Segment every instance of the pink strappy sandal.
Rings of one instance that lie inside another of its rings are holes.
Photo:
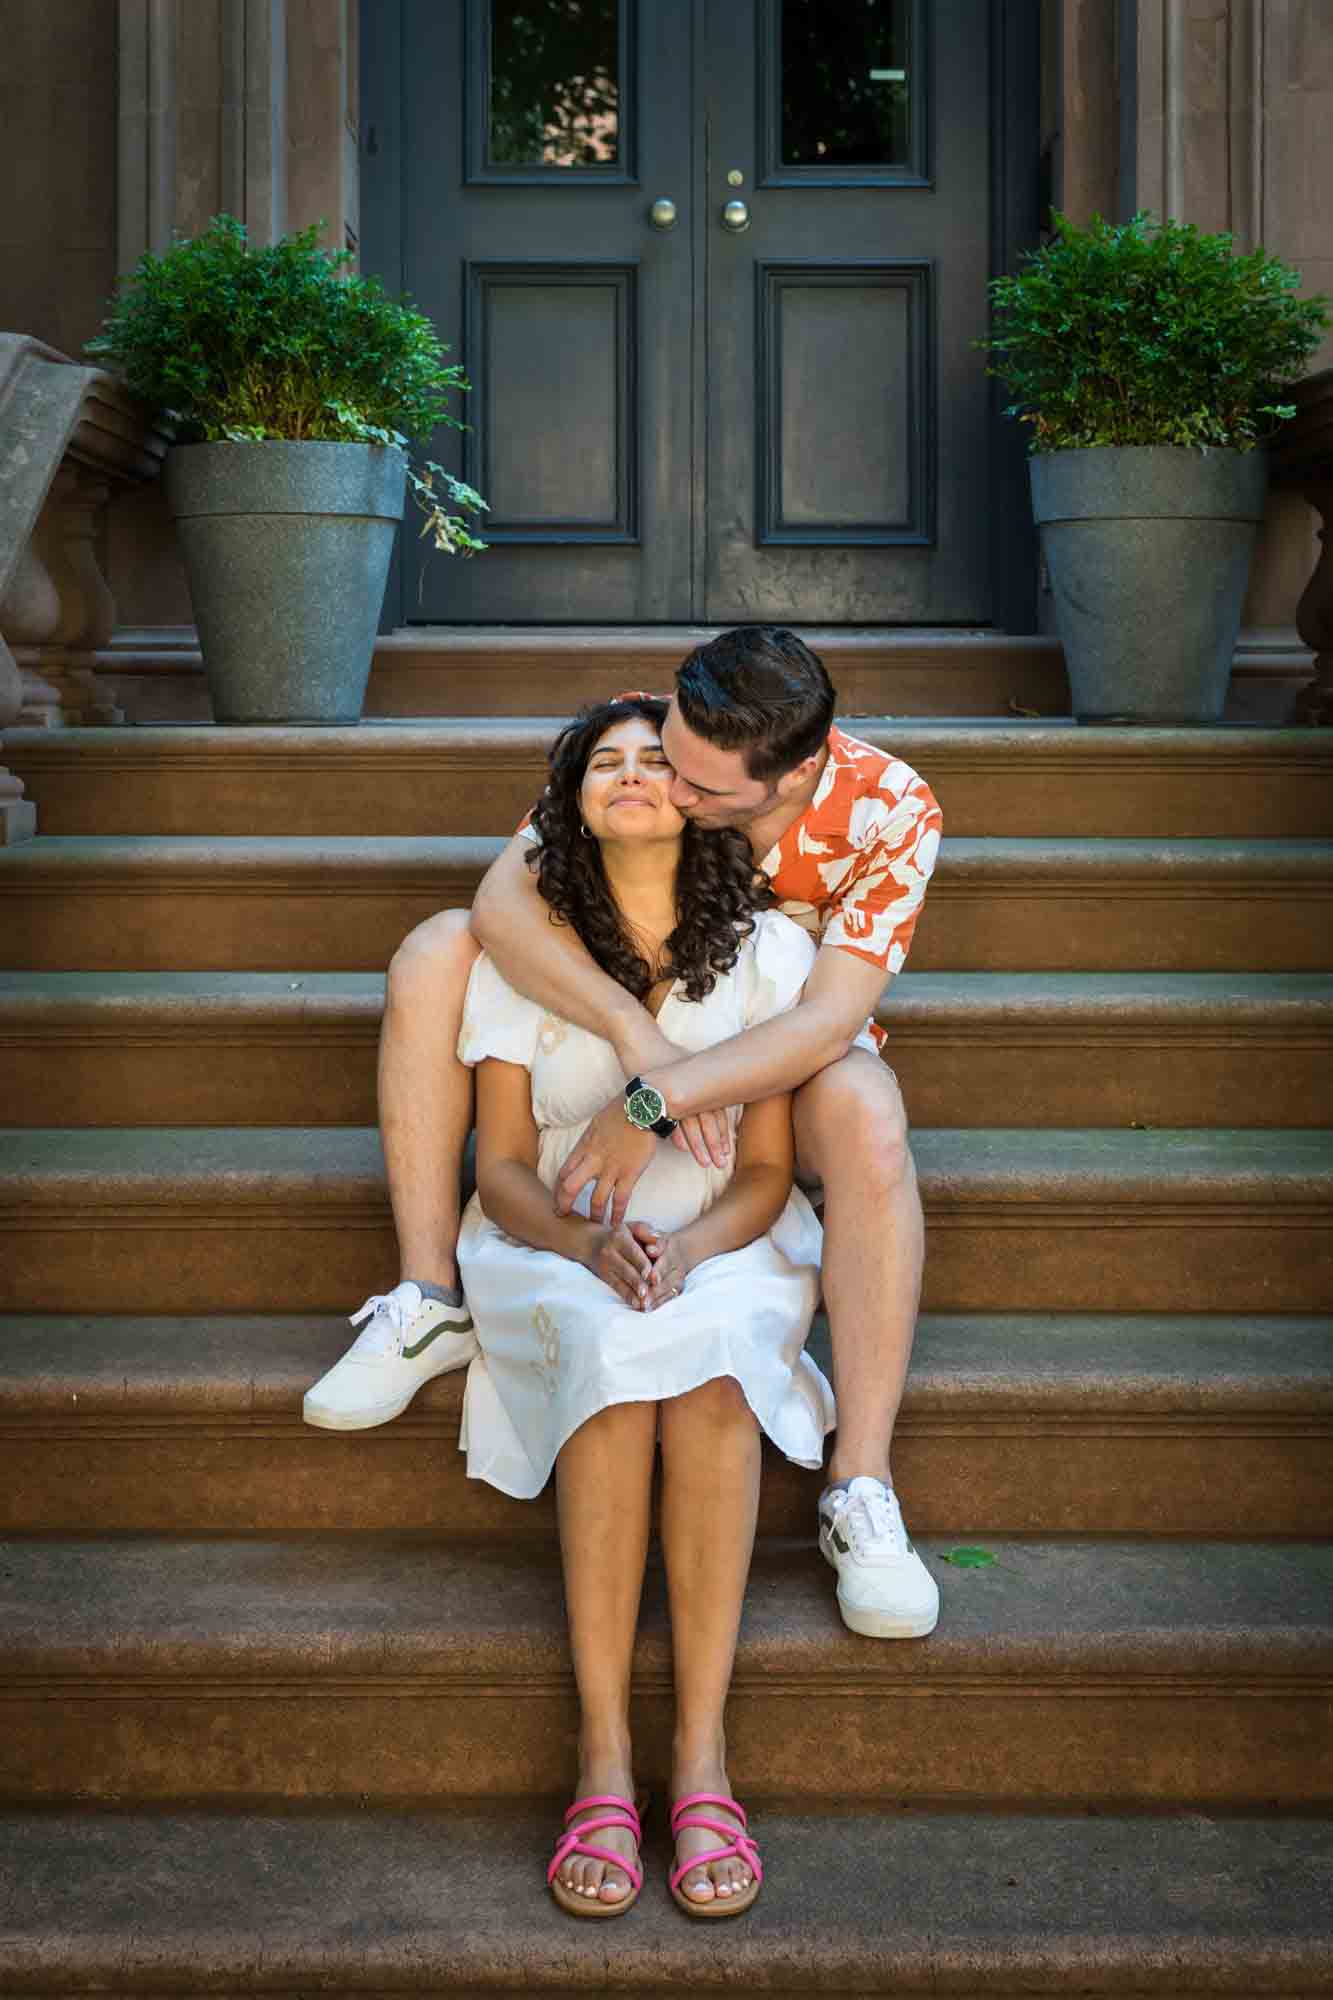
[[[670,1892],[676,1903],[692,1917],[732,1917],[746,1912],[755,1902],[764,1876],[756,1842],[747,1834],[748,1820],[744,1809],[732,1798],[700,1792],[678,1800],[671,1808],[670,1823],[673,1840],[686,1828],[703,1828],[721,1835],[728,1844],[673,1867],[668,1879]],[[752,1871],[753,1879],[748,1889],[737,1895],[700,1901],[690,1898],[679,1889],[682,1879],[693,1870],[732,1858],[742,1861]],[[736,1816],[740,1828],[694,1810],[701,1806],[717,1806]]]
[[[616,1917],[629,1910],[638,1899],[643,1880],[642,1867],[607,1848],[589,1841],[586,1836],[612,1828],[622,1828],[632,1833],[637,1847],[642,1845],[641,1817],[634,1803],[615,1795],[597,1795],[576,1800],[564,1813],[564,1831],[557,1839],[554,1856],[547,1870],[547,1883],[558,1905],[577,1917]],[[628,1894],[614,1901],[604,1902],[599,1894],[592,1898],[570,1891],[558,1878],[558,1871],[572,1854],[602,1861],[623,1871],[632,1883]],[[597,1816],[570,1826],[575,1815],[598,1808],[606,1809]]]

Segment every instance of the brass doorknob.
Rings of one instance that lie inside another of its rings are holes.
[[[750,214],[745,201],[734,199],[726,203],[721,212],[721,220],[724,227],[737,235],[750,227]]]
[[[659,198],[652,203],[649,213],[649,218],[654,227],[663,231],[669,230],[675,226],[677,219],[677,211],[675,203],[668,198]]]

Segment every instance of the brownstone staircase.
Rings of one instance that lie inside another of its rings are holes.
[[[1311,1995],[1333,1991],[1333,1141],[1333,735],[1280,730],[1096,731],[1057,725],[857,722],[927,774],[950,831],[910,964],[882,1010],[915,1127],[929,1232],[926,1300],[896,1466],[909,1517],[941,1579],[945,1610],[929,1641],[876,1645],[845,1633],[809,1535],[818,1481],[770,1459],[730,1721],[733,1775],[755,1810],[770,1878],[754,1914],[720,1932],[689,1924],[665,1899],[659,1810],[642,1904],[615,1926],[577,1926],[548,1904],[540,1872],[572,1766],[572,1703],[550,1499],[523,1506],[465,1480],[457,1447],[462,1378],[443,1378],[386,1429],[345,1438],[302,1427],[299,1396],[349,1338],[343,1315],[395,1274],[372,1097],[383,963],[409,924],[470,889],[538,783],[548,723],[512,718],[257,732],[193,726],[6,734],[6,759],[38,806],[39,838],[0,852],[0,1662],[7,1722],[0,1757],[0,1994],[672,1992],[737,1986],[799,1994]],[[647,1588],[636,1688],[644,1776],[661,1784],[670,1707],[664,1593],[655,1567]],[[996,1558],[974,1569],[947,1560],[963,1544]]]

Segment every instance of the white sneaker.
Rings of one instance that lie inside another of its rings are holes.
[[[871,1476],[857,1476],[844,1487],[831,1488],[820,1498],[820,1550],[839,1575],[837,1598],[843,1621],[856,1634],[882,1638],[923,1636],[933,1631],[939,1616],[939,1588],[909,1541],[894,1490]]]
[[[459,1291],[457,1304],[425,1297],[416,1282],[404,1281],[386,1296],[373,1296],[350,1318],[352,1326],[368,1321],[348,1352],[304,1395],[303,1420],[314,1426],[338,1430],[369,1429],[401,1414],[422,1384],[441,1373],[465,1366],[479,1351],[469,1310]]]

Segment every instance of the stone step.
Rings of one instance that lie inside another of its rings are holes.
[[[685,626],[454,626],[411,625],[377,637],[365,706],[367,717],[558,716],[627,685],[669,691],[677,667],[693,648],[714,636],[718,628]],[[923,627],[797,628],[825,661],[847,717],[884,714],[961,718],[1068,717],[1069,694],[1061,647],[1053,636]],[[108,693],[132,721],[150,723],[210,723],[211,705],[192,626],[119,628],[110,647],[89,657]],[[1288,635],[1253,631],[1243,634],[1233,664],[1225,712],[1228,722],[1270,725],[1286,722],[1296,697],[1311,681],[1312,656]]]
[[[1294,1316],[924,1315],[894,1446],[895,1475],[914,1532],[1195,1534],[1333,1536],[1333,1320]],[[463,1544],[554,1545],[554,1494],[521,1504],[466,1476],[458,1445],[464,1372],[436,1378],[394,1424],[349,1435],[312,1430],[299,1417],[303,1392],[344,1350],[351,1336],[345,1317],[25,1317],[0,1320],[0,1449],[9,1475],[0,1490],[0,1534],[338,1532],[413,1528]],[[765,1461],[760,1533],[808,1535],[820,1480],[771,1453]],[[810,1349],[831,1373],[827,1325],[819,1320]]]
[[[1238,1126],[1260,1114],[1267,1126],[1333,1124],[1333,976],[1314,974],[1100,974],[908,973],[895,978],[878,1013],[914,1125]],[[10,1125],[365,1124],[376,1118],[375,1063],[384,981],[378,973],[0,973],[0,1104]]]
[[[440,908],[465,906],[501,843],[482,838],[38,837],[0,851],[0,970],[285,970],[382,969],[408,929]],[[1039,840],[1005,838],[946,840],[911,955],[913,971],[1333,971],[1333,843],[1286,840]]]
[[[913,1138],[929,1229],[924,1305],[934,1311],[1326,1312],[1333,1308],[1333,1136],[1324,1131],[925,1129]],[[372,1129],[324,1128],[11,1129],[0,1131],[0,1312],[339,1312],[380,1288],[396,1266],[378,1137]]]
[[[377,637],[364,711],[368,718],[561,717],[626,686],[669,692],[680,662],[719,628],[688,626],[456,626],[408,626]],[[931,628],[801,628],[802,636],[824,658],[844,713],[1012,717],[1017,712],[1067,716],[1070,696],[1061,647],[1053,637]],[[94,662],[109,691],[133,721],[209,723],[212,709],[192,627],[124,631]],[[1309,654],[1284,661],[1283,699],[1264,698],[1259,687],[1274,680],[1271,662],[1242,675],[1255,685],[1228,703],[1228,713],[1268,722],[1285,714],[1293,692],[1309,675]]]
[[[309,1994],[606,1994],[658,1997],[738,1991],[905,1997],[954,1993],[994,2000],[1059,1992],[1181,2000],[1183,1995],[1327,1994],[1333,1949],[1326,1880],[1333,1861],[1333,1822],[1319,1817],[926,1813],[897,1806],[815,1812],[788,1802],[763,1802],[754,1818],[767,1874],[756,1908],[723,1935],[683,1918],[666,1896],[667,1846],[660,1800],[647,1822],[645,1887],[631,1920],[578,1924],[555,1911],[542,1883],[558,1815],[556,1804],[371,1811],[54,1811],[0,1814],[0,1877],[9,1993],[139,2000],[144,1993]]]
[[[419,1800],[435,1796],[558,1795],[574,1764],[576,1716],[558,1557],[529,1550],[466,1551],[415,1537],[25,1539],[0,1544],[0,1661],[8,1723],[0,1749],[0,1792],[9,1801]],[[1333,1543],[986,1539],[991,1567],[950,1567],[947,1542],[921,1548],[941,1579],[944,1609],[928,1641],[866,1642],[842,1627],[829,1570],[808,1542],[761,1544],[751,1573],[728,1711],[728,1764],[749,1791],[827,1800],[903,1798],[951,1805],[1296,1806],[1333,1802]],[[659,1783],[670,1755],[671,1664],[663,1569],[649,1565],[634,1665],[634,1729],[644,1781]]]
[[[556,730],[551,718],[489,716],[326,728],[219,728],[211,726],[6,731],[6,764],[24,783],[44,834],[365,836],[498,835],[509,833],[545,783],[547,752]],[[1070,722],[945,722],[872,715],[845,718],[853,733],[899,756],[929,779],[951,836],[1315,838],[1333,836],[1333,746],[1325,729],[1079,727]]]

